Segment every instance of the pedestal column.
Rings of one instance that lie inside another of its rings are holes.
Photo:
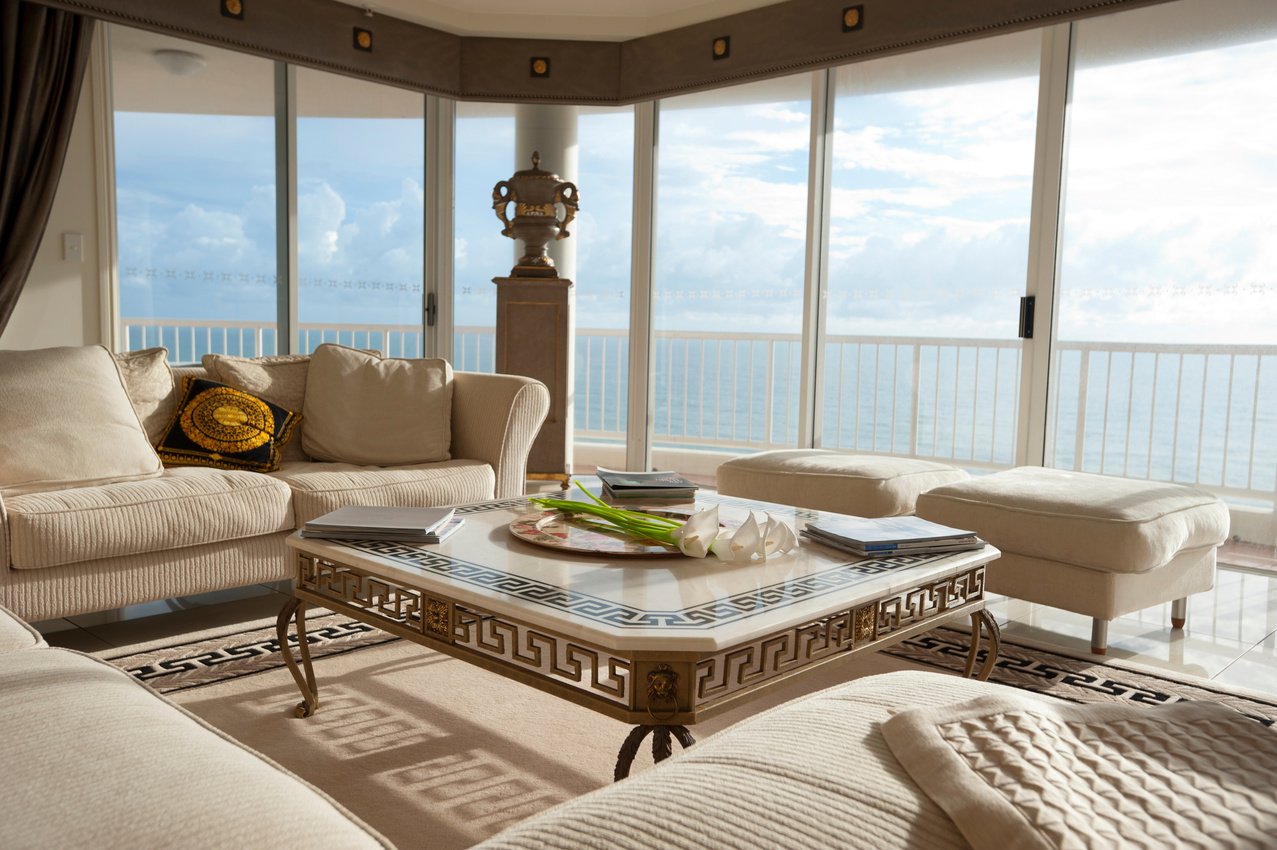
[[[495,365],[497,373],[516,374],[534,378],[545,384],[550,393],[550,408],[545,422],[532,446],[528,462],[528,475],[563,476],[571,474],[574,341],[573,282],[564,278],[525,278],[495,277],[492,282],[497,286]]]

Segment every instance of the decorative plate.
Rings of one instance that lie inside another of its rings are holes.
[[[510,523],[509,530],[514,537],[540,546],[567,551],[610,555],[659,557],[681,554],[676,547],[649,540],[640,540],[620,532],[615,533],[598,530],[573,521],[568,515],[556,510],[541,510],[522,516]],[[651,511],[649,513],[685,519],[686,513]]]

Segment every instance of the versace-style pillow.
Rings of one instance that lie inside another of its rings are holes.
[[[268,472],[279,468],[282,447],[288,442],[301,418],[300,414],[269,402],[250,393],[212,381],[188,376],[183,379],[183,387],[174,417],[156,450],[166,466],[200,466]]]
[[[203,357],[202,362],[211,379],[249,393],[288,410],[303,411],[303,407],[310,359],[309,355],[283,355],[249,358],[210,354]],[[295,436],[283,448],[281,458],[283,462],[307,460],[302,448],[304,426],[299,425]]]

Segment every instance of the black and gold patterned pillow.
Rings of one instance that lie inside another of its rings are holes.
[[[188,376],[183,379],[182,393],[173,420],[155,449],[166,466],[206,466],[267,472],[279,469],[280,449],[292,436],[302,416],[249,393],[212,381]]]

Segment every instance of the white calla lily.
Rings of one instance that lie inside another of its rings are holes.
[[[693,557],[701,558],[706,557],[714,543],[719,530],[718,506],[712,507],[692,514],[683,525],[670,531],[672,536],[683,554]]]
[[[791,526],[786,522],[767,514],[767,521],[764,533],[764,555],[785,554],[798,546],[798,538]]]
[[[755,554],[762,554],[762,531],[751,511],[740,527],[720,533],[712,549],[721,561],[733,563],[746,563],[752,560]]]

